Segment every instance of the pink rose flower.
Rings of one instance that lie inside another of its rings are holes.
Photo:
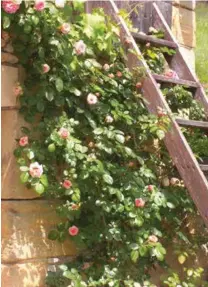
[[[178,79],[179,79],[179,78],[176,72],[170,69],[169,71],[168,69],[167,73],[166,71],[164,75],[169,78]]]
[[[65,0],[55,0],[55,6],[59,8],[64,8],[65,4]]]
[[[28,143],[28,137],[26,136],[22,137],[21,137],[19,141],[19,145],[23,147],[27,145]]]
[[[92,265],[92,263],[90,262],[85,262],[82,267],[82,270],[85,270],[91,267]]]
[[[35,2],[34,9],[38,11],[40,11],[44,10],[45,6],[45,1],[43,0],[36,0]]]
[[[158,242],[158,240],[157,236],[153,235],[151,235],[148,237],[148,241],[154,243]]]
[[[153,185],[148,185],[148,191],[152,192],[153,190]]]
[[[112,123],[113,121],[113,117],[112,117],[109,115],[107,115],[105,119],[105,122],[108,123]]]
[[[47,64],[43,64],[42,67],[42,72],[44,73],[48,73],[50,69],[50,66]]]
[[[90,105],[95,105],[98,101],[97,97],[93,94],[91,92],[89,95],[88,93],[87,99],[87,103]]]
[[[3,10],[7,13],[12,14],[16,13],[16,12],[20,7],[20,5],[15,3],[12,1],[2,1],[2,6]]]
[[[144,207],[145,203],[145,201],[141,198],[136,198],[135,201],[135,206],[138,207]]]
[[[15,96],[19,96],[23,94],[23,90],[21,86],[19,85],[21,84],[17,84],[14,88],[13,91]]]
[[[139,89],[142,87],[142,83],[141,82],[137,82],[136,84],[136,88]]]
[[[39,162],[33,162],[35,163],[31,163],[29,168],[29,172],[32,177],[35,178],[40,178],[43,173],[43,166],[38,163]]]
[[[173,178],[175,177],[171,178],[170,183],[171,185],[176,186],[174,185],[179,185],[180,184],[180,180],[177,178]]]
[[[69,136],[69,131],[65,128],[61,127],[63,128],[59,128],[61,129],[58,131],[59,136],[63,139],[67,139]]]
[[[112,74],[108,74],[108,77],[112,79],[115,77],[114,74],[110,73]]]
[[[109,71],[110,67],[107,63],[103,65],[103,69],[106,71]]]
[[[61,185],[66,189],[67,189],[71,188],[72,184],[70,180],[64,180],[63,184]]]
[[[73,209],[71,210],[78,210],[79,209],[79,205],[77,204],[72,204],[71,208]]]
[[[122,77],[122,73],[119,71],[118,70],[116,74],[117,76],[118,77]]]
[[[85,54],[86,48],[86,47],[85,43],[81,40],[79,41],[74,44],[75,52],[77,55]]]
[[[124,43],[128,45],[131,44],[131,38],[130,37],[126,37]]]
[[[60,28],[60,31],[64,34],[68,34],[69,33],[71,28],[69,23],[63,23]]]
[[[68,231],[71,236],[76,236],[79,232],[79,228],[75,226],[73,226],[69,228]]]

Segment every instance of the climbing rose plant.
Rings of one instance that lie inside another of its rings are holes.
[[[138,68],[130,72],[125,63],[125,52],[130,42],[126,40],[126,47],[122,48],[119,36],[119,27],[114,23],[100,10],[96,10],[91,15],[83,13],[83,3],[58,1],[52,2],[38,0],[29,2],[13,1],[2,1],[2,15],[4,34],[11,38],[15,53],[25,70],[26,77],[23,84],[17,83],[14,93],[21,106],[20,111],[29,127],[22,127],[22,137],[17,140],[17,147],[14,152],[21,171],[20,180],[28,187],[43,196],[62,200],[56,212],[64,219],[48,235],[49,239],[61,241],[70,240],[76,243],[78,257],[72,262],[61,266],[59,274],[48,274],[47,286],[129,286],[134,287],[155,285],[149,281],[151,271],[159,265],[168,268],[165,258],[167,253],[166,248],[169,244],[174,244],[179,262],[183,265],[188,256],[193,256],[199,245],[184,225],[187,216],[196,211],[161,141],[169,127],[170,122],[167,113],[158,107],[158,116],[148,115],[141,92],[143,71]],[[188,281],[183,284],[177,276],[172,274],[164,281],[165,286],[177,286],[192,287]]]

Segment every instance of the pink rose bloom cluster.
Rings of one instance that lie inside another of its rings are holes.
[[[69,136],[70,135],[68,130],[67,129],[62,127],[62,129],[61,127],[59,131],[58,132],[59,136],[63,139],[67,139]]]
[[[97,96],[91,93],[89,93],[87,97],[87,103],[90,105],[95,105],[98,101],[97,97],[95,97]]]
[[[76,236],[79,232],[79,228],[75,226],[71,226],[68,230],[69,234],[72,236]]]
[[[44,73],[48,73],[50,69],[50,66],[47,64],[43,64],[42,67],[42,72]]]
[[[64,34],[68,34],[69,33],[71,28],[69,23],[63,23],[60,27],[60,31]]]
[[[2,1],[2,7],[5,12],[9,14],[13,14],[17,12],[16,11],[20,8],[20,6],[17,2],[16,4],[15,1]]]
[[[141,198],[136,198],[135,201],[135,206],[138,207],[144,207],[145,203],[145,201]]]
[[[45,1],[43,0],[36,0],[34,5],[34,9],[37,11],[41,11],[45,9]]]
[[[26,136],[22,137],[21,137],[19,141],[19,145],[23,147],[27,145],[28,143],[28,137]]]
[[[85,54],[86,48],[86,47],[85,43],[81,40],[77,42],[74,44],[75,53],[78,55],[80,55]]]
[[[43,166],[38,163],[39,162],[33,162],[35,163],[31,163],[29,168],[29,172],[31,176],[31,177],[36,178],[40,178],[43,173]]]
[[[14,94],[17,98],[17,96],[21,96],[23,94],[23,90],[20,84],[18,82],[17,84],[13,89]]]
[[[166,71],[164,75],[169,78],[178,79],[179,79],[179,78],[176,72],[170,69],[167,71]]]
[[[66,179],[65,181],[64,179],[64,183],[63,181],[62,186],[66,189],[70,189],[72,185],[71,181]]]

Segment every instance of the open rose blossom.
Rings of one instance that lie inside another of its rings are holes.
[[[58,131],[59,136],[63,139],[67,139],[69,136],[69,131],[65,128],[61,127],[63,128],[59,128],[61,129]]]
[[[85,270],[91,267],[92,266],[92,262],[84,262],[83,267],[82,265],[82,270]]]
[[[85,54],[86,48],[86,47],[85,43],[81,40],[79,41],[74,44],[75,52],[77,55]]]
[[[66,189],[67,189],[71,188],[72,184],[70,180],[64,180],[64,183],[63,181],[62,186]]]
[[[115,77],[114,74],[110,73],[109,75],[108,73],[108,77],[112,79]]]
[[[148,185],[148,191],[152,192],[153,190],[153,185]]]
[[[50,69],[50,66],[47,64],[43,64],[42,67],[42,72],[44,73],[48,73]]]
[[[13,89],[14,94],[16,97],[22,95],[23,94],[23,90],[19,83],[17,83],[17,84]]]
[[[158,240],[157,236],[153,235],[151,235],[148,237],[148,241],[154,243],[158,242]]]
[[[116,74],[117,76],[118,77],[122,77],[122,73],[119,71],[118,70]]]
[[[89,93],[87,97],[87,103],[90,105],[95,105],[98,101],[97,97],[93,94],[91,93]]]
[[[71,28],[69,23],[63,23],[60,28],[60,31],[64,34],[68,34],[69,33]]]
[[[2,7],[5,12],[9,14],[13,14],[16,13],[16,12],[20,7],[21,6],[13,1],[2,1]]]
[[[43,166],[38,163],[39,162],[33,162],[35,163],[31,163],[29,168],[29,172],[32,177],[35,178],[40,178],[43,173]]]
[[[105,119],[105,122],[108,123],[112,123],[113,121],[113,117],[109,115],[107,115]]]
[[[79,232],[79,228],[75,226],[73,226],[69,228],[68,231],[71,236],[76,236]]]
[[[137,82],[136,84],[136,88],[139,89],[142,87],[142,83],[141,82]]]
[[[136,198],[135,201],[135,206],[138,207],[144,207],[145,203],[145,201],[141,198]]]
[[[107,63],[103,65],[103,69],[106,71],[109,71],[110,67]]]
[[[27,145],[28,143],[28,137],[26,136],[22,137],[21,137],[19,141],[19,145],[23,147]]]
[[[65,0],[55,0],[55,6],[58,8],[64,8],[65,4]]]
[[[34,9],[38,11],[40,11],[44,10],[45,6],[45,1],[43,0],[36,0],[35,2]]]
[[[166,71],[164,75],[169,78],[178,79],[179,79],[179,78],[176,72],[170,69],[167,71]]]

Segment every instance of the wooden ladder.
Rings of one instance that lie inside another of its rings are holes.
[[[131,43],[129,48],[134,50],[137,54],[128,53],[127,65],[131,69],[138,65],[145,70],[146,76],[142,85],[142,92],[145,99],[145,103],[150,113],[157,114],[159,106],[170,114],[171,126],[171,130],[167,132],[164,140],[169,153],[183,180],[185,185],[189,192],[193,200],[207,227],[208,227],[208,182],[203,172],[208,170],[208,165],[200,165],[197,161],[189,145],[179,126],[187,126],[200,128],[208,130],[208,122],[179,119],[174,119],[171,115],[171,111],[157,83],[162,82],[183,85],[193,88],[195,92],[194,98],[201,102],[205,110],[206,115],[208,118],[208,100],[202,86],[196,77],[192,72],[185,61],[178,44],[162,14],[156,3],[153,1],[154,28],[164,31],[164,39],[158,39],[154,37],[137,33],[131,33],[128,28],[123,18],[119,15],[119,11],[117,6],[113,0],[107,1],[88,1],[86,4],[86,10],[89,14],[94,7],[102,7],[106,14],[110,15],[120,26],[120,34],[123,45],[127,36]],[[171,79],[161,75],[152,74],[137,45],[137,42],[142,42],[149,43],[153,46],[166,47],[174,49],[176,53],[169,59],[169,64],[172,69],[177,72],[180,79]]]

